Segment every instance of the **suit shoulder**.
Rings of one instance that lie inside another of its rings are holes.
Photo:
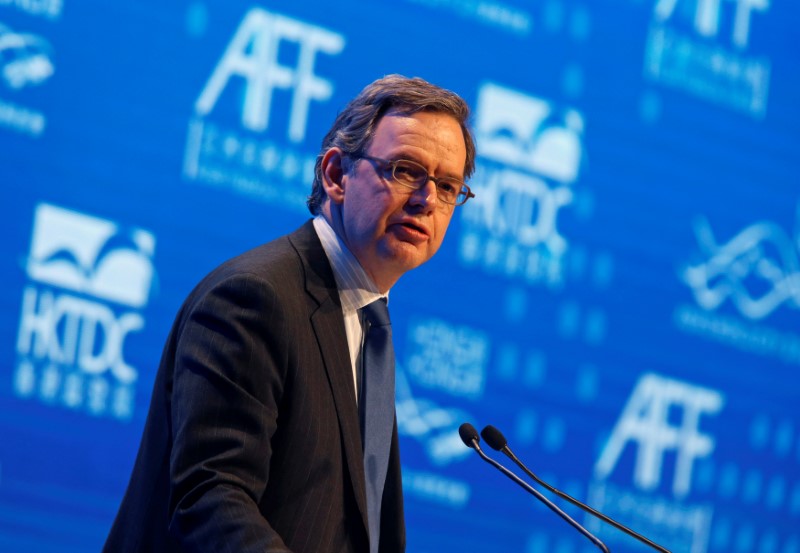
[[[296,251],[285,236],[273,241],[254,248],[236,256],[222,263],[205,276],[197,285],[194,292],[201,292],[219,286],[226,282],[244,279],[253,279],[261,281],[274,288],[284,288],[296,284],[302,287],[303,277],[302,261]]]
[[[203,278],[195,288],[191,295],[202,294],[227,282],[249,279],[262,282],[273,289],[283,291],[304,289],[307,271],[317,272],[322,264],[330,271],[324,251],[311,225],[308,223],[296,231],[251,249],[226,261],[214,269]]]

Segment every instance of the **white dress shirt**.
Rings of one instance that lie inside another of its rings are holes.
[[[388,297],[381,294],[371,279],[366,273],[358,261],[342,241],[330,225],[322,216],[318,215],[313,221],[313,224],[333,271],[342,307],[357,401],[359,392],[358,380],[358,368],[357,363],[363,342],[363,328],[359,309],[382,297]]]

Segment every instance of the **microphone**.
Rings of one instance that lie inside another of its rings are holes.
[[[668,550],[598,511],[550,485],[539,478],[522,463],[509,447],[505,436],[495,426],[488,425],[481,431],[481,435],[488,445],[495,450],[503,453],[507,456],[529,476],[536,482],[544,487],[551,492],[566,500],[603,521],[611,525],[643,543],[663,553],[670,553]]]
[[[459,435],[466,446],[476,451],[481,458],[493,466],[524,489],[535,497],[577,530],[601,550],[606,553],[610,553],[606,545],[539,492],[508,469],[496,461],[485,454],[480,447],[479,443],[480,439],[477,431],[470,423],[463,423],[459,428]]]

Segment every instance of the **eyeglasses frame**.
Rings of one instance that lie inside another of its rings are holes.
[[[433,177],[419,162],[408,159],[404,159],[390,160],[364,154],[347,153],[346,155],[355,161],[363,159],[378,164],[386,166],[391,169],[391,175],[392,181],[404,187],[415,191],[423,188],[428,181],[433,181],[437,188],[437,198],[446,204],[457,207],[465,204],[470,198],[474,198],[475,195],[467,184],[459,179],[451,177]],[[410,163],[418,167],[424,172],[427,177],[422,185],[416,187],[401,181],[395,177],[395,172],[398,162]],[[450,182],[454,184],[460,183],[459,196],[465,191],[463,202],[451,202],[441,197],[438,192],[440,181]]]

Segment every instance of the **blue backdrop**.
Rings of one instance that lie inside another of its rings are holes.
[[[800,552],[800,185],[798,6],[794,2],[762,0],[421,0],[316,2],[0,0],[0,180],[2,184],[0,332],[0,550],[12,552],[98,552],[124,491],[142,429],[161,348],[179,304],[197,281],[218,262],[298,227],[308,216],[304,204],[319,143],[339,109],[367,83],[389,72],[420,76],[459,92],[472,106],[478,153],[473,200],[458,210],[439,256],[402,280],[391,293],[398,366],[397,405],[411,552],[474,551],[593,552],[589,543],[465,448],[455,433],[461,421],[497,425],[538,475],[678,552]],[[643,551],[638,543],[567,508],[618,552]]]

